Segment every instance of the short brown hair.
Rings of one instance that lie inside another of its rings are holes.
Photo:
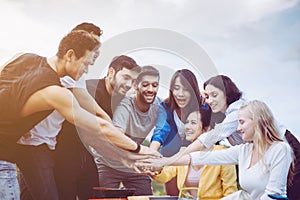
[[[99,27],[92,23],[84,22],[80,24],[79,24],[75,27],[72,29],[72,31],[83,30],[96,35],[100,37],[103,33],[103,29],[102,31]]]
[[[78,59],[84,56],[87,50],[91,51],[96,48],[100,45],[100,42],[91,34],[87,32],[82,30],[77,30],[79,31],[72,31],[65,36],[60,42],[57,54],[56,53],[57,57],[61,59],[65,55],[67,51],[71,49],[74,50],[75,54]]]

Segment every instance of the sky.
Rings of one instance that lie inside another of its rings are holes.
[[[219,73],[229,76],[243,92],[247,100],[258,99],[266,102],[279,122],[284,125],[300,139],[300,119],[299,115],[300,109],[300,89],[300,5],[299,0],[231,0],[222,1],[216,0],[114,0],[107,1],[103,0],[63,0],[57,1],[51,0],[0,0],[0,22],[1,26],[0,39],[0,66],[8,60],[15,54],[21,52],[31,52],[48,57],[55,54],[61,38],[77,24],[85,21],[95,23],[105,31],[101,41],[105,42],[113,39],[124,33],[145,28],[167,30],[172,31],[184,36],[199,45],[211,60]],[[148,51],[147,61],[159,54],[167,59],[174,59],[179,62],[178,57],[169,58],[160,51]],[[101,59],[105,60],[104,56],[106,52],[102,52],[95,65],[101,65]],[[149,35],[149,40],[160,40]],[[180,48],[184,48],[184,44],[176,44]],[[132,52],[138,57],[142,55]],[[143,58],[137,58],[142,62]],[[93,77],[99,74],[92,74]]]

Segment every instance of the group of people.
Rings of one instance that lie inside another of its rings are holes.
[[[70,199],[87,199],[92,197],[94,186],[117,188],[122,184],[125,188],[135,188],[135,195],[152,195],[152,179],[166,184],[166,194],[189,198],[212,199],[219,199],[237,194],[238,184],[253,199],[285,198],[287,194],[290,199],[297,199],[295,188],[299,182],[298,160],[293,158],[299,154],[299,143],[287,129],[280,129],[266,104],[258,100],[248,101],[242,98],[242,93],[230,78],[224,75],[217,75],[204,82],[204,92],[200,92],[199,84],[193,72],[187,69],[180,69],[173,74],[170,84],[168,97],[164,100],[157,96],[160,78],[159,70],[153,66],[139,66],[133,58],[125,55],[118,55],[112,59],[105,77],[101,79],[85,80],[83,75],[99,56],[101,29],[94,24],[84,22],[72,29],[61,41],[56,56],[47,58],[34,54],[18,54],[1,68],[0,87],[0,161],[0,199],[43,199],[47,200]],[[143,145],[145,138],[153,132],[149,146]],[[221,146],[222,140],[229,140],[230,147]],[[1,175],[10,177],[9,181],[2,182]]]

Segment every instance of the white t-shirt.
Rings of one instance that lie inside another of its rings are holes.
[[[21,137],[17,143],[27,145],[31,145],[36,146],[40,145],[44,143],[48,145],[49,149],[54,150],[57,142],[56,139],[57,134],[58,134],[62,127],[62,123],[63,123],[65,119],[64,118],[57,110],[55,110],[27,133],[23,136]],[[86,89],[86,85],[85,78],[83,75],[79,80],[75,81],[71,77],[67,76],[64,77],[60,79],[62,85],[66,88],[79,88]]]
[[[66,88],[79,88],[86,89],[86,82],[85,75],[83,75],[76,81],[71,78],[72,77],[66,76],[60,79],[61,84]]]
[[[178,133],[181,139],[185,139],[185,136],[184,123],[182,122],[177,114],[177,113],[174,109],[173,114],[175,123],[177,127]]]

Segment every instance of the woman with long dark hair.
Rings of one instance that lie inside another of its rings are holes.
[[[150,148],[158,150],[160,149],[162,155],[167,157],[175,154],[179,151],[182,146],[186,146],[191,143],[185,139],[184,126],[184,120],[191,111],[197,109],[201,104],[201,96],[197,80],[195,75],[190,70],[186,69],[182,69],[175,72],[170,82],[169,95],[161,104],[159,111],[158,118],[154,132],[151,141]],[[167,194],[172,195],[177,195],[178,192],[176,184],[176,178],[166,184],[166,188]]]

